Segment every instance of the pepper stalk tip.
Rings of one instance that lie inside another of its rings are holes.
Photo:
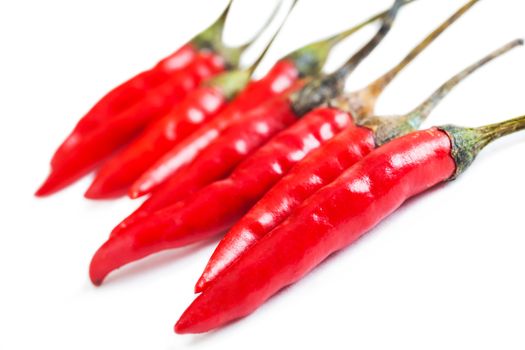
[[[437,128],[446,133],[450,139],[451,143],[451,155],[456,164],[456,169],[450,180],[454,180],[466,170],[473,162],[481,150],[494,141],[502,137],[525,129],[525,115],[498,123],[475,128],[466,128],[453,125],[444,125]]]
[[[49,175],[37,190],[34,194],[37,197],[46,197],[57,192],[65,187],[76,179],[69,179],[63,174],[59,171],[52,169]]]

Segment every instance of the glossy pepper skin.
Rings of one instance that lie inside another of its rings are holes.
[[[196,159],[183,171],[175,174],[162,185],[158,189],[151,198],[158,197],[168,198],[171,203],[181,200],[210,183],[226,176],[244,159],[261,145],[265,143],[279,131],[293,124],[296,120],[295,116],[289,105],[286,96],[280,96],[261,106],[245,114],[242,120],[234,124],[206,149],[202,151]]]
[[[60,147],[55,154],[51,167],[51,173],[44,183],[37,192],[37,196],[49,195],[65,187],[96,167],[100,162],[142,130],[144,126],[167,113],[175,103],[180,102],[188,93],[194,89],[205,79],[224,70],[224,61],[220,58],[213,54],[207,54],[190,64],[195,69],[181,71],[171,77],[168,81],[148,92],[141,102],[124,110],[93,131],[86,133],[75,139],[74,151]]]
[[[363,48],[353,61],[357,62],[369,53],[387,32],[392,20],[389,10],[368,19],[349,29],[333,36],[305,46],[291,53],[277,63],[267,76],[259,82],[254,83],[254,91],[249,87],[245,93],[237,99],[229,109],[214,123],[202,128],[189,138],[175,147],[148,170],[135,182],[130,191],[130,197],[135,198],[153,191],[170,177],[184,170],[187,164],[194,160],[200,152],[210,145],[226,128],[239,120],[242,116],[242,112],[260,104],[270,97],[283,93],[294,86],[291,84],[301,77],[315,76],[320,72],[332,48],[341,41],[374,21],[381,19],[388,22],[383,32],[378,34],[368,47]],[[400,7],[410,1],[397,3]],[[291,76],[295,77],[293,81],[289,81]],[[275,92],[268,96],[268,92]],[[237,110],[236,103],[240,104]]]
[[[222,34],[231,4],[230,0],[222,15],[209,27],[197,35],[187,44],[173,54],[159,62],[155,67],[138,75],[113,91],[107,96],[83,118],[55,153],[51,161],[52,173],[50,177],[36,192],[35,196],[44,196],[52,193],[70,183],[81,176],[82,169],[69,168],[68,164],[77,152],[81,154],[87,151],[81,148],[94,137],[100,136],[102,132],[99,128],[106,129],[110,121],[121,118],[123,114],[132,114],[128,109],[137,111],[142,108],[142,113],[157,113],[166,85],[173,84],[175,90],[187,91],[192,90],[185,77],[198,77],[206,73],[205,61],[221,67],[214,67],[213,75],[238,65],[240,55],[261,33],[278,12],[276,8],[271,16],[251,40],[239,47],[227,47],[222,40]],[[155,101],[151,100],[153,92],[159,89],[159,95]],[[83,165],[87,170],[88,166],[76,160],[72,164]],[[144,120],[145,116],[134,116],[139,120]],[[117,129],[116,140],[122,136]],[[147,109],[153,103],[153,112]],[[145,103],[143,107],[135,106]],[[131,125],[136,121],[130,120]],[[125,128],[131,128],[125,124]]]
[[[99,285],[109,272],[127,263],[161,250],[191,243],[221,232],[221,226],[227,224],[226,228],[233,224],[227,220],[234,220],[232,213],[242,214],[239,202],[249,206],[249,201],[241,196],[232,196],[229,190],[225,197],[231,199],[232,203],[217,202],[215,206],[208,206],[211,200],[221,197],[206,188],[195,195],[199,200],[193,197],[158,212],[139,221],[111,237],[96,253],[90,266],[90,276],[94,284]],[[308,84],[290,99],[284,98],[274,106],[268,109],[266,105],[258,108],[259,112],[255,113],[248,120],[242,120],[228,129],[228,134],[215,141],[218,150],[228,150],[227,156],[236,156],[243,153],[251,152],[254,139],[270,132],[274,134],[293,122],[299,116],[305,115],[318,105],[334,97],[341,92],[346,78],[357,66],[379,43],[387,34],[403,1],[396,0],[375,36],[336,72]],[[254,193],[253,200],[260,198],[269,187],[262,189],[256,182],[253,187]],[[288,133],[292,139],[303,134],[292,127]],[[206,213],[212,215],[208,218],[202,218],[203,209],[207,209]],[[250,186],[246,186],[248,194],[252,193]],[[306,120],[300,126],[309,125]],[[195,205],[202,203],[196,211]],[[250,177],[254,182],[253,173]],[[230,157],[224,157],[227,161]]]
[[[211,119],[227,106],[227,100],[219,88],[204,86],[190,92],[188,96],[174,107],[167,115],[152,123],[128,146],[105,163],[97,174],[95,179],[86,193],[87,198],[107,198],[118,197],[126,193],[129,187],[136,178],[140,176],[145,169],[181,140],[187,137],[202,125]]]
[[[344,130],[320,147],[309,154],[295,166],[250,209],[247,214],[238,221],[221,241],[215,250],[195,287],[195,292],[199,293],[206,289],[220,274],[245,252],[285,219],[303,202],[319,189],[333,181],[345,170],[360,160],[375,148],[374,134],[370,129],[352,124]],[[331,108],[321,108],[311,113],[344,113],[339,110]]]
[[[435,128],[410,134],[395,140],[374,151],[344,173],[339,178],[316,193],[298,208],[289,218],[263,238],[229,268],[196,299],[182,315],[175,327],[176,333],[199,333],[208,331],[251,313],[282,288],[297,281],[331,254],[350,244],[376,225],[409,198],[451,177],[455,170],[454,160],[451,156],[451,141],[445,133]]]
[[[162,182],[169,174],[173,178],[152,195],[146,202],[127,218],[114,228],[111,235],[115,235],[134,221],[147,215],[148,213],[174,203],[177,198],[181,198],[209,183],[216,179],[226,175],[243,158],[241,153],[248,154],[248,149],[241,148],[236,157],[223,160],[218,168],[208,174],[201,171],[193,164],[188,166],[187,163],[201,153],[201,149],[207,148],[205,154],[199,156],[199,163],[204,165],[207,159],[211,159],[210,164],[217,163],[215,156],[222,154],[232,155],[231,150],[235,150],[237,144],[246,145],[259,146],[251,139],[246,143],[243,137],[250,136],[239,130],[241,139],[237,138],[236,132],[228,132],[228,137],[213,127],[194,137],[188,137],[189,143],[184,142],[177,146],[158,162],[158,173]],[[322,41],[313,45],[328,44],[321,52],[328,53],[335,42],[364,26],[375,18],[382,18],[383,22],[377,34],[343,66],[336,72],[326,77],[314,81],[302,88],[302,81],[298,81],[287,93],[294,92],[294,102],[315,100],[310,109],[321,103],[332,94],[337,94],[342,87],[344,80],[357,66],[378,44],[388,32],[391,27],[398,9],[404,2],[396,1],[394,6],[381,17],[376,16],[343,33],[337,35],[328,41]],[[305,68],[304,61],[308,61],[313,46],[308,46],[292,54],[296,66],[301,62],[302,72]],[[253,124],[252,117],[247,117],[246,120],[238,120],[233,123],[226,123],[225,129],[241,130],[245,128],[258,130],[249,125]],[[147,172],[141,180],[148,186],[157,184],[158,177]],[[181,176],[186,177],[184,193],[179,192]],[[304,92],[303,96],[295,97],[296,90]],[[309,108],[303,110],[300,114],[294,111],[296,116],[309,112]],[[277,97],[272,103],[281,103],[281,97]],[[291,109],[295,103],[289,100],[288,103]],[[194,177],[185,175],[190,171],[194,173]],[[268,118],[273,118],[273,112],[268,114]],[[281,118],[278,112],[275,117]],[[328,96],[322,96],[324,92]],[[212,168],[206,166],[207,170]],[[301,55],[306,52],[306,56]],[[322,100],[317,100],[320,96]]]
[[[263,103],[292,89],[299,79],[299,73],[293,62],[286,60],[281,60],[274,66],[266,76],[261,79],[249,83],[246,89],[219,115],[212,121],[203,126],[186,139],[179,143],[145,171],[130,188],[130,197],[136,198],[154,190],[182,167],[188,164],[229,126],[241,119],[245,113]]]
[[[191,46],[187,45],[183,49],[184,56],[180,57],[176,56],[171,60],[159,64],[163,66],[168,66],[171,61],[173,66],[179,61],[188,60],[187,64],[183,65],[179,62],[181,68],[165,74],[159,69],[142,73],[126,84],[126,90],[118,89],[112,92],[107,96],[111,96],[110,102],[102,102],[106,99],[101,100],[88,114],[81,119],[70,134],[55,152],[51,160],[51,165],[58,166],[76,150],[77,145],[100,127],[105,128],[108,122],[124,113],[129,109],[133,109],[136,104],[144,103],[148,104],[152,91],[159,89],[160,94],[170,83],[175,90],[185,86],[184,76],[199,76],[202,70],[207,68],[201,63],[212,62],[215,67],[211,74],[217,74],[224,70],[224,60],[217,54],[210,52],[197,52],[193,55],[189,54]],[[181,91],[181,99],[186,94]],[[144,78],[138,79],[142,74]]]
[[[249,83],[243,93],[228,106],[228,97],[219,86],[203,86],[193,91],[165,117],[151,125],[128,146],[121,152],[110,159],[101,169],[87,193],[88,197],[105,198],[125,194],[133,183],[150,167],[176,145],[217,118],[224,119],[231,116],[232,110],[241,113],[287,88],[297,77],[297,72],[285,62],[277,64],[267,79],[274,79],[263,84],[259,81]]]
[[[85,116],[80,119],[73,131],[62,145],[62,150],[73,146],[76,140],[85,132],[89,132],[111,119],[113,115],[117,114],[139,101],[150,90],[160,85],[182,70],[191,69],[190,65],[201,55],[216,54],[226,59],[230,64],[235,65],[241,52],[246,47],[232,48],[226,47],[222,41],[222,36],[225,24],[231,5],[231,0],[218,18],[211,25],[170,55],[162,59],[151,68],[138,74],[112,90],[99,100]]]
[[[405,115],[384,117],[372,116],[362,118],[356,122],[364,124],[364,126],[351,125],[344,131],[310,154],[274,187],[227,233],[214,252],[195,288],[196,292],[202,291],[229,266],[253,245],[285,219],[305,200],[316,191],[333,180],[374,148],[395,138],[418,129],[435,107],[463,80],[489,62],[521,44],[519,40],[505,45],[467,67],[445,82],[415,109]]]
[[[254,71],[262,60],[282,28],[288,16],[294,8],[297,1],[294,0],[280,26],[275,32],[259,56],[249,68],[240,68],[225,72],[210,79],[202,86],[196,89],[178,105],[173,109],[169,115],[137,137],[135,141],[121,152],[110,159],[100,170],[86,193],[86,197],[95,199],[116,197],[124,194],[131,184],[149,167],[165,153],[178,143],[217,115],[228,102],[246,88]]]
[[[226,179],[212,183],[184,201],[179,202],[132,224],[109,239],[97,252],[93,258],[90,268],[90,276],[94,284],[99,285],[109,272],[125,264],[165,249],[174,248],[212,237],[231,227],[245,212],[295,164],[307,154],[320,146],[347,127],[352,122],[350,116],[346,113],[330,110],[321,110],[309,114],[300,121],[278,135],[244,162]]]
[[[251,313],[269,298],[283,288],[297,281],[333,253],[349,245],[390,215],[408,199],[446,180],[453,180],[468,168],[482,149],[493,141],[506,135],[525,129],[525,115],[499,123],[476,128],[464,128],[450,125],[413,132],[392,141],[374,150],[331,183],[318,191],[301,205],[292,215],[263,238],[225,271],[222,277],[218,279],[194,300],[175,325],[176,333],[199,333],[208,331]]]
[[[81,118],[72,132],[84,132],[89,131],[105,122],[113,115],[120,112],[136,102],[146,94],[148,90],[156,87],[169,79],[174,74],[188,67],[202,53],[193,45],[189,42],[167,57],[163,59],[150,69],[142,72],[116,87],[109,92],[96,103],[88,112],[85,116]]]
[[[282,89],[284,80],[293,85],[282,95],[275,91],[270,94],[274,96],[266,100],[265,106],[250,111],[253,107],[252,102],[257,100],[257,96],[264,99],[265,93],[254,94],[254,99],[244,99],[243,96],[252,96],[252,93],[243,93],[218,116],[178,144],[173,150],[178,154],[172,158],[172,152],[168,152],[163,159],[170,158],[169,163],[160,162],[168,168],[175,163],[179,167],[195,156],[195,152],[199,151],[201,147],[207,146],[209,142],[213,143],[217,136],[223,133],[231,123],[244,119],[249,120],[264,119],[264,111],[271,107],[281,105],[281,109],[275,107],[276,111],[281,110],[285,121],[289,115],[287,106],[283,103],[285,94],[296,90],[303,85],[301,81],[296,80],[296,70],[285,70],[285,75],[279,74],[275,75],[280,82],[278,89]],[[176,202],[172,189],[179,188],[176,174],[156,189],[148,199],[136,210],[113,229],[112,234],[116,234],[133,222],[138,219],[172,204]],[[260,80],[251,85],[251,91],[256,92],[267,89],[267,83]],[[156,178],[147,172],[145,176],[150,180]],[[157,170],[161,172],[165,169],[161,167]],[[266,78],[273,80],[269,74]],[[185,147],[190,143],[192,147]],[[260,137],[265,137],[263,133]],[[183,148],[183,152],[178,151]],[[256,87],[261,86],[260,90]],[[286,121],[286,125],[290,122]],[[187,169],[183,167],[179,169]]]

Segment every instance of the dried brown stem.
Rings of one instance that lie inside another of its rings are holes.
[[[364,88],[347,95],[345,98],[347,99],[346,103],[357,118],[362,117],[366,117],[372,115],[377,101],[380,95],[399,73],[420,54],[437,38],[464,14],[475,4],[480,0],[470,0],[433,31],[415,47],[395,66],[383,75]]]
[[[333,73],[312,81],[299,91],[292,96],[292,107],[297,116],[303,116],[314,108],[329,101],[338,95],[343,91],[345,82],[347,78],[355,69],[374,49],[390,31],[399,9],[403,3],[403,0],[396,0],[388,12],[388,15],[383,18],[382,24],[379,30],[370,41],[350,58],[346,63]]]

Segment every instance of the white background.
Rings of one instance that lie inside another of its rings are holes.
[[[330,258],[301,281],[270,300],[254,314],[221,330],[198,336],[175,336],[172,326],[193,297],[193,286],[215,245],[215,241],[157,255],[114,273],[100,289],[91,285],[86,271],[92,254],[104,240],[112,227],[139,203],[127,200],[92,202],[81,197],[90,180],[86,178],[54,197],[37,200],[31,195],[47,174],[49,157],[82,114],[109,89],[174,50],[214,19],[223,7],[224,1],[201,0],[107,1],[24,0],[0,2],[0,168],[0,349],[255,349],[290,348],[365,349],[525,349],[525,231],[523,221],[525,133],[509,137],[489,147],[461,179],[413,199],[356,244]],[[483,0],[443,35],[394,82],[377,105],[378,114],[406,113],[449,76],[509,40],[525,35],[523,0]],[[426,126],[451,122],[462,125],[478,125],[524,114],[525,49],[518,49],[486,67],[456,89],[432,115]],[[299,46],[345,28],[388,6],[390,1],[301,0],[258,74],[262,75],[278,57]],[[389,37],[352,77],[348,89],[359,88],[398,61],[412,46],[465,2],[461,0],[420,0],[402,11]],[[269,13],[271,2],[239,0],[232,11],[232,22],[226,33],[228,42],[241,43]],[[337,66],[375,31],[371,27],[339,48],[330,60],[329,69]]]

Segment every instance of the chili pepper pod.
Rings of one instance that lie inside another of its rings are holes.
[[[77,126],[57,150],[51,159],[51,172],[48,178],[34,195],[41,196],[46,196],[59,190],[73,182],[94,168],[102,160],[122,145],[130,140],[150,122],[168,112],[175,103],[179,102],[190,92],[199,86],[201,82],[223,71],[230,66],[237,65],[240,54],[246,49],[247,45],[236,48],[225,47],[221,40],[222,30],[228,9],[215,24],[192,40],[192,45],[201,49],[182,69],[174,70],[161,79],[160,74],[156,84],[147,84],[143,81],[134,80],[126,84],[127,88],[118,89],[112,96],[120,95],[119,100],[125,100],[129,103],[119,102],[119,108],[109,108],[97,107],[79,122]],[[162,72],[161,66],[167,69],[175,64],[170,60],[159,64],[153,69],[153,73],[143,73],[147,75],[156,74]],[[105,104],[113,104],[114,97],[107,97]],[[129,86],[141,86],[132,93]],[[93,153],[88,152],[90,148],[94,149]]]
[[[335,72],[323,78],[312,81],[288,98],[277,101],[284,108],[277,108],[275,114],[272,109],[263,106],[253,111],[250,115],[246,115],[244,119],[230,126],[228,130],[199,155],[188,168],[172,176],[165,186],[158,189],[162,196],[169,194],[172,201],[182,200],[210,183],[226,176],[242,161],[280,131],[295,122],[314,108],[326,102],[343,91],[346,79],[358,65],[379,43],[386,35],[391,26],[395,13],[391,12],[389,19],[385,20],[381,28],[373,39],[361,50],[352,57],[348,62]],[[400,5],[401,1],[396,4],[396,12]],[[274,124],[274,120],[280,122]]]
[[[283,92],[291,87],[291,83],[282,84],[290,79],[283,79],[278,75],[273,73],[275,69],[279,69],[283,66],[287,67],[286,74],[304,77],[317,75],[323,67],[329,53],[336,44],[367,25],[386,16],[387,11],[374,16],[352,28],[331,37],[306,46],[291,53],[279,61],[266,77],[257,82],[253,82],[232,104],[224,113],[211,123],[196,132],[171,150],[139,178],[130,189],[130,197],[135,198],[153,191],[169,178],[179,171],[192,161],[214,140],[230,125],[241,118],[244,112]],[[266,90],[273,92],[269,95]],[[278,91],[271,91],[278,87]],[[296,90],[299,86],[291,89]],[[410,3],[406,1],[402,4]]]
[[[320,78],[309,83],[303,88],[290,96],[283,95],[246,113],[241,119],[232,124],[206,147],[187,167],[179,168],[165,183],[161,185],[139,210],[149,212],[158,209],[182,199],[208,184],[225,176],[250,153],[262,145],[278,132],[287,127],[308,112],[307,108],[296,112],[293,108],[306,104],[306,100],[312,100],[310,108],[314,108],[316,104],[320,104],[326,99],[337,94],[342,90],[345,79],[385,36],[391,26],[393,19],[393,13],[383,24],[381,28],[371,41],[357,53],[342,67],[336,72],[326,77]],[[164,158],[171,157],[171,152],[159,162],[158,172],[163,172],[165,168]],[[149,173],[145,173],[143,177],[148,177],[148,181],[153,181]],[[327,96],[321,96],[318,92],[326,92]],[[396,5],[396,11],[402,2],[398,1]],[[168,164],[174,159],[168,159]],[[181,166],[180,162],[175,166]]]
[[[253,72],[257,67],[282,28],[297,1],[294,0],[280,26],[257,59],[250,67],[243,69],[237,69],[220,74],[193,91],[180,103],[175,106],[167,115],[153,123],[129,145],[106,162],[98,172],[85,194],[88,199],[104,199],[118,197],[124,194],[129,190],[129,186],[151,165],[180,141],[217,116],[225,107],[228,101],[230,101],[246,87]]]
[[[283,288],[299,280],[331,254],[349,245],[386,218],[408,199],[445,181],[454,179],[468,167],[481,149],[495,139],[525,128],[525,116],[500,123],[478,128],[463,128],[450,125],[414,132],[394,140],[373,151],[363,159],[347,170],[333,182],[317,192],[299,207],[290,217],[264,237],[245,254],[240,257],[224,274],[199,295],[182,315],[174,327],[177,333],[202,333],[219,327],[253,312],[269,298]]]
[[[140,73],[112,90],[93,106],[89,112],[81,118],[71,133],[60,146],[53,156],[51,164],[59,162],[63,155],[73,150],[81,136],[104,124],[108,119],[134,104],[146,95],[148,91],[164,83],[173,75],[185,69],[190,69],[190,65],[202,55],[212,52],[219,56],[226,58],[232,66],[236,66],[240,55],[247,45],[231,49],[226,47],[222,41],[222,36],[226,19],[231,6],[231,0],[221,15],[213,24],[175,52],[159,62],[152,68]]]
[[[296,79],[315,74],[320,70],[332,48],[343,39],[369,24],[384,17],[388,12],[384,12],[370,18],[359,24],[343,32],[331,37],[306,46],[295,51],[279,61],[265,77],[260,80],[251,82],[245,90],[218,116],[182,141],[163,157],[132,186],[131,196],[136,197],[147,192],[169,177],[170,179],[158,187],[146,201],[135,211],[114,228],[112,235],[117,233],[139,218],[169,205],[176,201],[171,189],[179,189],[175,174],[184,170],[186,166],[215,140],[232,124],[241,120],[246,112],[264,101],[276,99],[272,102],[268,102],[268,109],[271,103],[281,103],[280,99],[287,98],[287,94],[294,92],[303,86],[304,82]],[[410,2],[405,0],[404,5]]]
[[[240,55],[247,45],[235,48],[229,48],[225,46],[222,40],[223,31],[228,14],[231,7],[231,0],[219,18],[211,25],[175,52],[159,61],[154,67],[139,74],[113,89],[98,102],[93,107],[84,117],[80,119],[74,130],[77,131],[88,131],[104,122],[114,114],[134,103],[148,90],[168,79],[170,75],[189,66],[192,61],[198,56],[200,52],[214,52],[220,56],[225,58],[229,65],[233,66],[237,66]]]
[[[152,68],[139,74],[112,90],[97,103],[77,124],[74,131],[79,132],[86,132],[106,122],[108,118],[134,103],[145,95],[147,91],[159,85],[169,79],[171,75],[185,68],[189,68],[191,63],[202,54],[213,53],[219,56],[224,60],[227,67],[237,67],[241,55],[260,35],[277,13],[277,6],[269,18],[254,36],[246,43],[237,47],[229,47],[225,45],[222,39],[225,23],[228,16],[232,1],[230,0],[222,14],[214,23],[172,54],[161,60]],[[65,146],[69,143],[66,139]]]
[[[149,91],[140,101],[114,116],[103,125],[87,133],[75,136],[74,146],[61,154],[59,158],[55,158],[51,166],[51,171],[48,177],[35,194],[39,196],[46,196],[58,191],[72,183],[97,167],[101,162],[126,143],[135,137],[147,124],[164,115],[177,103],[193,90],[204,80],[222,71],[222,63],[209,54],[207,57],[201,57],[191,64],[198,67],[197,72],[181,71],[176,74],[167,82]]]
[[[94,255],[90,268],[90,277],[97,286],[108,272],[124,264],[165,249],[179,247],[212,237],[229,228],[254,204],[256,200],[299,160],[306,154],[331,138],[349,125],[351,117],[343,112],[329,113],[310,113],[301,120],[279,134],[240,165],[235,170],[230,176],[223,180],[212,183],[186,199],[135,222],[111,237]]]
[[[186,200],[136,221],[104,243],[95,254],[90,265],[90,278],[95,285],[99,285],[109,272],[126,264],[165,249],[178,247],[211,237],[232,225],[238,217],[230,208],[246,205],[249,210],[250,200],[242,200],[244,196],[234,192],[239,182],[227,180],[210,185],[211,189],[205,188]],[[236,159],[240,162],[247,154],[246,150],[258,148],[277,132],[285,129],[296,121],[298,115],[307,114],[312,108],[340,92],[343,86],[344,79],[357,65],[379,42],[389,30],[402,1],[397,0],[374,38],[359,51],[339,70],[332,74],[307,85],[294,100],[300,102],[301,112],[293,112],[294,104],[284,98],[273,101],[270,105],[254,110],[254,116],[228,130],[224,137],[218,139],[221,152],[220,157],[209,158],[215,163],[213,168],[199,168],[203,172],[215,171],[217,160],[224,162]],[[280,135],[278,145],[280,149],[277,167],[289,167],[293,160],[316,145],[348,125],[349,118],[342,119],[338,117],[328,121],[317,115],[313,115],[304,122],[285,131]],[[265,166],[259,173],[266,176],[264,180],[238,170],[244,180],[247,176],[251,182],[245,184],[249,194],[251,188],[258,193],[273,180],[280,169],[269,169]],[[266,158],[272,158],[275,150],[271,146],[267,152],[261,151]],[[247,171],[258,164],[248,162]],[[218,197],[229,202],[217,202]],[[312,131],[317,130],[318,134]]]
[[[239,97],[226,107],[223,112],[208,123],[179,143],[175,148],[179,149],[181,145],[186,145],[188,140],[192,147],[185,148],[183,152],[178,152],[177,158],[173,160],[176,162],[181,158],[191,159],[199,149],[205,147],[219,136],[232,120],[237,120],[243,115],[245,111],[251,109],[247,106],[259,99],[255,96],[253,100],[248,100],[240,106]],[[164,189],[169,187],[169,181],[153,192],[151,196],[139,206],[136,210],[113,229],[112,234],[116,233],[120,230],[125,228],[133,221],[165,206],[172,203],[169,192]],[[292,84],[286,91],[282,92],[284,95],[301,87],[303,83],[301,80],[296,80],[295,68],[289,62],[281,61],[272,70],[264,79],[265,82],[286,80],[286,82]],[[282,97],[277,96],[268,99],[265,104],[269,105]],[[245,91],[240,95],[245,96],[254,95]],[[250,92],[256,93],[257,88],[253,88]],[[279,94],[274,89],[271,94]],[[255,82],[263,84],[260,80]],[[183,166],[179,164],[178,167]]]
[[[222,273],[261,239],[294,212],[294,210],[318,190],[331,182],[343,172],[372,151],[376,146],[418,129],[431,112],[446,95],[460,82],[485,64],[520,44],[515,41],[504,46],[468,67],[450,79],[440,87],[415,109],[405,115],[384,117],[374,116],[360,121],[363,126],[351,124],[343,131],[308,154],[268,191],[264,195],[235,225],[224,237],[216,248],[197,283],[195,289],[196,294],[206,290]],[[331,108],[321,108],[311,112],[342,114],[341,109]],[[236,196],[247,197],[241,189],[236,192]],[[259,178],[255,172],[254,177]]]

